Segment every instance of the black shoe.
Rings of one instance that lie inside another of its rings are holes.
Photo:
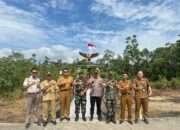
[[[60,121],[62,121],[66,118],[61,118]]]
[[[135,119],[135,123],[136,125],[139,121],[139,119]]]
[[[115,124],[116,124],[116,120],[112,120],[112,123]]]
[[[78,121],[79,120],[79,116],[77,115],[76,114],[75,121]]]
[[[144,120],[143,120],[145,124],[149,124],[149,122],[145,117]]]
[[[55,125],[57,124],[56,121],[51,121],[52,124]]]
[[[110,120],[108,119],[106,119],[106,123],[109,124],[110,122]]]
[[[48,123],[49,122],[45,121],[43,123],[43,127],[46,127]]]
[[[101,121],[102,121],[102,117],[100,116],[98,116],[98,120]]]
[[[41,122],[39,121],[35,122],[35,124],[38,124],[36,125],[41,126]]]
[[[125,121],[121,120],[120,119],[119,124],[121,124]]]
[[[30,123],[26,123],[25,128],[28,129],[29,128],[31,124]]]
[[[65,120],[70,121],[70,118],[68,117],[65,118],[67,119]]]
[[[116,124],[116,119],[114,115],[111,117],[111,122],[114,124]]]
[[[87,120],[85,116],[84,114],[82,117],[83,122],[84,121],[88,121]]]
[[[130,120],[127,122],[132,125],[133,125],[133,122]]]
[[[93,116],[91,116],[90,119],[90,121],[93,121]]]

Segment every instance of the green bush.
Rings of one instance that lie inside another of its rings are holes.
[[[173,89],[180,89],[180,79],[174,78],[172,80],[168,81],[168,80],[164,78],[162,79],[157,81],[151,82],[151,85],[153,88],[160,89],[172,88]]]
[[[168,87],[168,80],[164,78],[162,79],[151,83],[152,87],[158,89],[163,89]]]
[[[180,79],[174,78],[170,81],[170,84],[171,88],[178,89],[180,89]]]

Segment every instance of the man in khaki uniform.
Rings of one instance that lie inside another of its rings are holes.
[[[123,74],[123,78],[119,83],[119,88],[121,95],[120,102],[121,100],[121,109],[120,120],[120,124],[122,124],[124,122],[125,118],[125,110],[127,105],[128,113],[128,123],[133,124],[132,121],[132,85],[130,80],[128,80],[128,74],[124,73],[126,74]]]
[[[52,76],[50,72],[48,72],[47,75],[46,81],[45,79],[41,84],[41,89],[43,93],[43,114],[42,112],[44,122],[43,123],[44,126],[46,126],[48,122],[49,108],[50,110],[51,121],[55,126],[56,124],[56,92],[58,89],[56,81],[52,79]]]
[[[135,123],[138,123],[139,119],[140,111],[142,105],[143,114],[142,112],[143,116],[142,114],[143,118],[143,121],[147,124],[149,123],[147,118],[148,116],[148,100],[149,96],[153,95],[152,94],[152,90],[150,85],[148,79],[144,78],[144,75],[142,71],[139,71],[137,75],[137,77],[134,81],[133,86],[134,84],[135,96]]]
[[[38,126],[39,125],[41,124],[40,113],[41,96],[40,85],[40,79],[38,77],[38,72],[37,68],[32,68],[31,71],[31,77],[30,75],[27,79],[26,77],[23,83],[23,87],[25,91],[27,100],[27,108],[26,123],[25,127],[28,128],[29,128],[32,122],[33,117],[34,115],[37,121]]]
[[[70,107],[71,99],[73,92],[73,77],[69,75],[69,71],[66,67],[63,71],[63,75],[60,77],[59,78],[57,82],[60,92],[59,95],[60,93],[60,104],[61,110],[60,108],[61,114],[61,121],[63,121],[65,119],[69,121],[70,121],[69,115],[70,113]]]

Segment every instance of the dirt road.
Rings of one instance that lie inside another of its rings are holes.
[[[34,125],[33,125],[28,129],[31,130],[179,130],[180,128],[180,117],[168,117],[164,118],[152,118],[150,119],[150,123],[151,124],[147,125],[142,122],[138,123],[140,124],[129,125],[129,124],[125,122],[125,123],[121,125],[119,124],[113,125],[115,124],[105,124],[104,122],[100,122],[96,121],[90,122],[89,121],[85,123],[81,121],[77,123],[76,123],[73,121],[69,122],[59,123],[55,126],[54,126],[50,124],[45,127],[41,127]],[[23,123],[18,124],[0,123],[0,130],[25,130],[24,125]]]

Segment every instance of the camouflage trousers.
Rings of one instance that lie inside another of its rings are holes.
[[[116,104],[116,100],[115,99],[113,100],[106,100],[107,116],[107,118],[115,118],[115,110]]]
[[[75,99],[75,114],[79,114],[80,113],[80,109],[81,109],[81,113],[84,114],[86,113],[86,96],[76,96]]]

